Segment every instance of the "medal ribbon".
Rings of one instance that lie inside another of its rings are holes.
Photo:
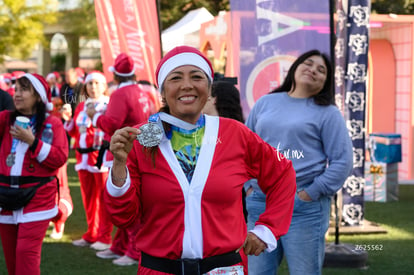
[[[15,154],[16,152],[17,147],[19,140],[17,138],[13,138],[12,143],[11,151],[10,154]],[[34,133],[34,129],[33,126],[36,120],[36,119],[35,115],[31,117],[30,122],[31,123],[29,123],[32,128],[33,133]]]
[[[204,121],[204,116],[202,115],[195,124],[189,123],[175,117],[163,112],[161,112],[150,116],[148,120],[148,124],[141,126],[140,130],[141,129],[146,132],[137,136],[137,138],[142,145],[146,147],[152,147],[158,145],[162,139],[162,137],[155,138],[156,134],[154,130],[149,130],[154,128],[144,126],[152,124],[153,126],[157,125],[157,128],[162,131],[162,135],[166,137],[167,139],[171,139],[172,135],[172,131],[164,132],[162,122],[163,121],[170,124],[176,130],[185,132],[192,131],[200,127],[204,126],[205,122]]]
[[[181,128],[187,130],[192,130],[200,126],[197,124],[192,124],[184,121],[168,114],[163,112],[160,112],[159,114],[159,118],[163,121],[164,121],[179,128]]]

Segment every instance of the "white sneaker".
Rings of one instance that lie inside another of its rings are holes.
[[[91,245],[90,244],[90,248],[92,248],[92,249],[100,251],[105,250],[109,248],[110,248],[111,245],[110,244],[106,244],[98,241],[96,242]]]
[[[96,256],[103,259],[117,259],[121,257],[121,256],[115,253],[110,249],[105,249],[107,250],[100,251],[96,253]]]
[[[75,246],[82,247],[88,247],[92,244],[91,243],[87,241],[82,238],[81,239],[75,240],[71,243]]]
[[[126,255],[123,256],[118,259],[114,260],[113,259],[113,264],[120,266],[128,266],[138,264],[138,261],[135,260],[131,258]]]
[[[63,223],[60,229],[60,232],[57,231],[55,226],[54,225],[51,235],[50,233],[50,238],[58,240],[62,238],[63,236],[64,229],[64,225]]]

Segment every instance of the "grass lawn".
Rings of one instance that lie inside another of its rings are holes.
[[[366,202],[365,209],[365,219],[379,224],[389,232],[385,234],[340,235],[340,243],[382,245],[383,251],[369,251],[368,256],[368,268],[363,270],[342,268],[324,268],[323,275],[359,274],[369,275],[388,274],[414,274],[414,185],[400,185],[400,201],[383,203],[377,202]],[[56,241],[48,238],[51,230],[48,230],[43,246],[41,268],[42,275],[76,275],[137,274],[137,266],[119,267],[112,264],[111,260],[105,260],[97,258],[93,249],[76,247],[71,244],[72,240],[80,238],[86,229],[86,223],[77,175],[73,170],[74,162],[73,153],[68,166],[69,183],[74,206],[74,211],[67,221],[63,240]],[[0,275],[7,275],[2,249],[0,244]],[[286,263],[282,263],[279,274],[288,274]],[[328,241],[333,243],[334,237],[330,236]]]

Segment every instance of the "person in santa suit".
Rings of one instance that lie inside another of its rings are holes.
[[[12,81],[12,74],[10,73],[4,73],[3,76],[4,87],[1,87],[12,96],[14,95],[14,87]]]
[[[142,254],[138,274],[247,274],[247,255],[258,255],[265,250],[271,251],[276,248],[277,240],[288,231],[292,214],[295,191],[295,172],[290,161],[281,155],[243,124],[233,119],[202,114],[202,110],[209,96],[214,74],[210,61],[199,51],[193,47],[179,46],[167,53],[160,62],[156,71],[157,84],[165,104],[159,113],[151,116],[146,124],[118,129],[111,138],[110,149],[114,157],[104,196],[106,206],[115,225],[128,226],[140,218],[141,226],[136,237],[136,243]],[[242,204],[242,189],[245,182],[252,178],[257,178],[260,186],[267,196],[266,209],[257,222],[255,228],[247,233]]]
[[[103,138],[103,132],[97,128],[93,127],[92,122],[86,112],[88,104],[92,105],[97,109],[104,112],[109,99],[103,95],[107,87],[106,77],[99,71],[93,71],[86,76],[82,97],[84,95],[86,100],[81,102],[77,106],[72,119],[72,113],[70,109],[66,111],[62,112],[62,117],[65,121],[64,126],[70,136],[75,139],[76,157],[76,162],[75,169],[78,173],[80,183],[82,199],[87,221],[87,230],[80,239],[73,241],[73,245],[83,247],[90,247],[96,250],[104,250],[110,247],[112,240],[112,224],[105,209],[102,205],[102,193],[108,173],[108,167],[102,167],[99,168],[95,166],[101,144],[99,144]]]
[[[48,114],[53,107],[50,90],[44,78],[40,75],[27,73],[18,79],[14,96],[15,111],[4,111],[0,113],[0,233],[8,274],[21,275],[27,274],[40,275],[41,248],[50,220],[58,214],[56,195],[58,191],[56,176],[59,167],[65,164],[68,158],[68,148],[66,134],[60,119]],[[26,128],[15,125],[17,117],[24,120],[30,125]],[[46,138],[45,129],[51,129],[53,134]],[[27,196],[32,191],[33,197]]]
[[[58,72],[51,72],[46,76],[46,80],[48,83],[51,90],[52,98],[60,98],[60,88],[58,82],[57,82],[59,77],[60,77]]]
[[[110,138],[117,129],[127,126],[133,126],[147,120],[150,114],[151,108],[151,104],[148,92],[144,89],[143,85],[139,85],[136,80],[133,58],[125,53],[121,53],[116,58],[114,64],[109,69],[113,74],[115,82],[118,84],[118,88],[111,95],[108,106],[105,113],[99,112],[94,107],[87,110],[89,117],[93,120],[93,125],[104,131],[107,135],[107,149],[109,148],[109,144]],[[140,258],[140,254],[135,245],[135,237],[139,228],[139,221],[137,223],[127,228],[118,228],[113,240],[112,246],[106,251],[97,252],[97,257],[105,259],[114,259],[113,264],[124,266],[137,264]],[[103,165],[107,167],[111,167],[113,158],[110,152],[107,150],[103,153]]]

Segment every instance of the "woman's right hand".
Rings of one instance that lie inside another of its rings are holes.
[[[133,143],[140,131],[139,129],[131,127],[126,127],[117,130],[111,138],[110,145],[110,150],[113,155],[114,159],[114,163],[125,165],[126,163],[127,157],[129,153],[132,149]]]

